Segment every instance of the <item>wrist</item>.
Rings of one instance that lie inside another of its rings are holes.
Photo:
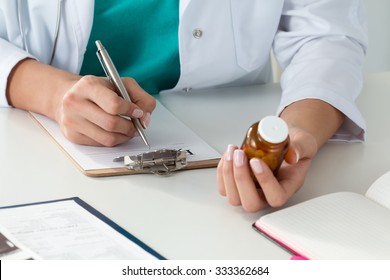
[[[26,59],[19,62],[13,69],[8,78],[6,94],[10,105],[24,110],[36,112],[47,116],[54,119],[63,97],[66,92],[80,77],[72,73],[57,69],[51,66],[39,62],[33,59]]]
[[[293,103],[286,107],[281,114],[281,116],[287,123],[290,130],[295,128],[300,129],[311,135],[315,140],[318,149],[334,134],[344,121],[344,115],[338,110],[331,105],[321,100],[315,99],[305,99]]]

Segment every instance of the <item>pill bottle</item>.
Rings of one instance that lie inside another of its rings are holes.
[[[270,167],[275,177],[285,157],[289,147],[289,143],[288,126],[284,120],[275,116],[268,116],[253,124],[249,129],[242,144],[241,148],[245,153],[248,159],[257,158],[261,159]]]

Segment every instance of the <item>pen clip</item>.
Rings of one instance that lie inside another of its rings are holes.
[[[156,175],[161,175],[165,176],[169,175],[173,172],[179,170],[183,168],[187,165],[187,154],[185,150],[165,149],[161,149],[134,155],[130,155],[119,157],[114,159],[114,162],[123,162],[126,168],[130,170],[139,171],[142,173],[152,173]]]

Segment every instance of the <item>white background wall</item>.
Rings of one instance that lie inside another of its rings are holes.
[[[366,72],[371,72],[390,71],[390,0],[363,0],[365,5],[368,18],[368,26],[369,46],[366,64]]]

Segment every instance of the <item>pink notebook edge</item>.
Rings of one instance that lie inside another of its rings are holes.
[[[290,246],[281,240],[275,237],[269,232],[263,228],[258,224],[258,220],[252,224],[252,227],[255,231],[259,233],[283,249],[287,251],[292,254],[290,260],[308,260],[310,259],[301,254]]]

